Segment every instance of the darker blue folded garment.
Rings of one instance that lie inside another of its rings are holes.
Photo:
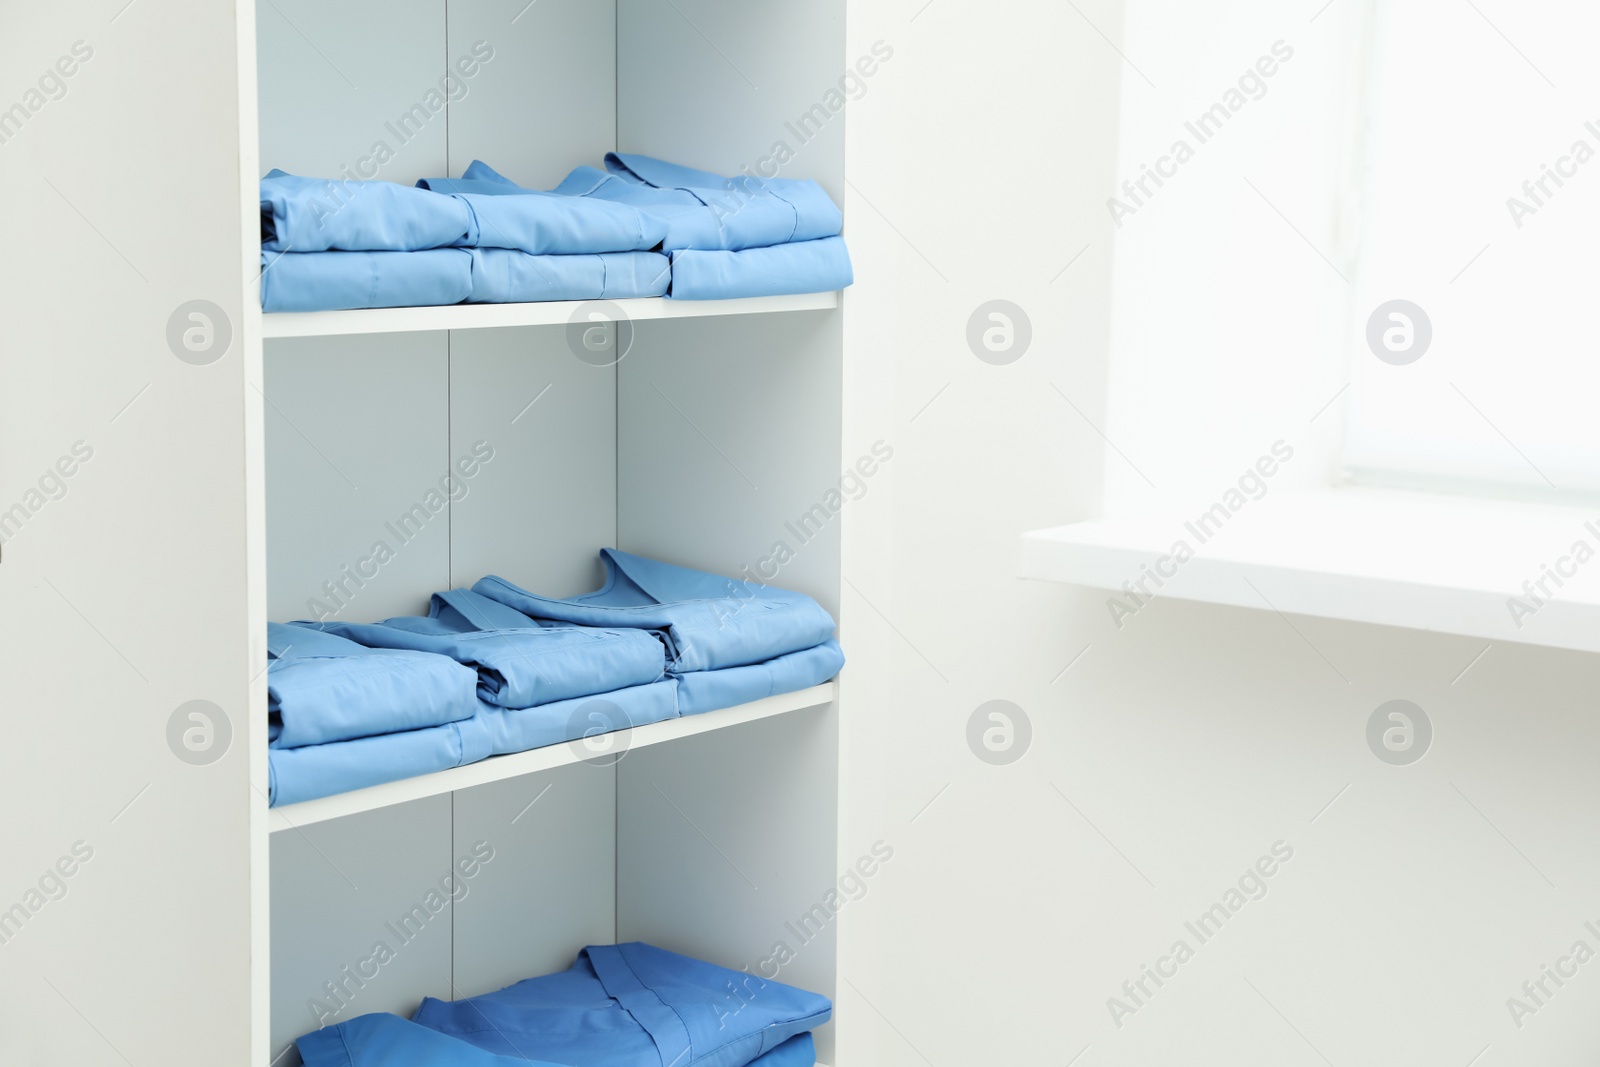
[[[477,671],[477,695],[489,705],[514,710],[651,683],[663,678],[664,652],[661,643],[644,631],[541,624],[510,607],[467,590],[454,590],[432,596],[428,617],[396,617],[374,625],[330,621],[319,625],[323,630],[372,649],[398,649],[435,654]]]
[[[752,582],[717,576],[611,549],[600,551],[606,579],[599,591],[566,599],[541,597],[496,576],[485,577],[472,590],[534,618],[591,626],[639,628],[654,631],[666,645],[669,672],[702,671],[764,663],[773,658],[819,645],[834,638],[834,619],[809,596]]]
[[[269,745],[275,749],[288,749],[440,726],[470,718],[477,712],[474,672],[451,659],[418,651],[376,650],[306,624],[268,624]]]
[[[473,257],[469,250],[448,248],[409,252],[389,251],[333,251],[306,253],[292,252],[273,255],[262,253],[261,299],[264,312],[295,312],[373,308],[453,305],[467,300],[473,293]]]
[[[667,239],[665,249],[733,250],[815,240],[840,235],[843,220],[839,209],[816,181],[742,175],[726,177],[637,154],[609,153],[605,160],[607,172],[622,181],[661,192],[687,194],[704,206],[704,213],[715,221],[715,239],[706,232],[696,232],[690,241]],[[629,202],[613,187],[607,195]]]
[[[679,300],[713,300],[828,292],[848,287],[854,282],[852,264],[843,237],[838,237],[735,251],[689,250],[671,252],[672,282],[670,297]]]
[[[780,1065],[815,1062],[809,1041],[785,1046],[828,1020],[832,1005],[826,997],[635,942],[616,946],[592,946],[582,951],[572,968],[558,974],[530,979],[490,994],[454,1002],[426,998],[413,1017],[414,1022],[494,1054],[593,1067],[741,1067],[753,1063]],[[759,1057],[782,1051],[778,1059],[766,1062]]]

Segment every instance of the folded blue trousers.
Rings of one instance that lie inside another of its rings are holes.
[[[396,617],[374,625],[330,621],[319,625],[327,632],[369,648],[410,650],[445,657],[476,672],[478,697],[490,705],[514,710],[656,682],[664,676],[664,650],[650,634],[636,630],[543,625],[514,609],[467,590],[454,590],[432,596],[428,617]]]
[[[830,238],[736,251],[672,251],[672,285],[669,297],[680,300],[712,300],[827,292],[849,287],[854,280],[852,263],[843,237]]]
[[[419,251],[349,251],[262,253],[261,304],[266,312],[295,312],[373,308],[452,305],[468,300],[473,294],[473,259],[470,250],[450,248]]]
[[[830,1019],[831,1003],[823,996],[637,943],[585,948],[569,971],[520,982],[494,993],[454,1002],[425,998],[412,1020],[497,1055],[544,1059],[587,1067],[744,1067]]]
[[[834,637],[834,619],[809,596],[748,581],[717,576],[607,548],[599,553],[606,576],[601,588],[584,596],[561,599],[541,597],[496,576],[485,577],[472,590],[511,607],[533,618],[591,626],[636,628],[654,631],[666,646],[669,672],[705,671],[763,663],[776,657],[820,645]]]
[[[287,749],[439,726],[471,718],[477,712],[476,674],[455,661],[421,651],[379,651],[316,628],[314,624],[268,624],[268,675],[269,745],[275,749]]]

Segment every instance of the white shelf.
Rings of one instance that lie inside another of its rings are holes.
[[[1584,651],[1600,651],[1600,555],[1583,564],[1563,564],[1575,573],[1536,604],[1524,588],[1583,542],[1600,554],[1600,510],[1357,488],[1270,495],[1247,503],[1204,541],[1194,526],[1203,508],[1105,519],[1027,533],[1022,540],[1020,575],[1119,592],[1183,541],[1196,553],[1186,564],[1162,564],[1177,573],[1160,588],[1146,583],[1156,596],[1255,608]],[[1536,610],[1515,620],[1508,600],[1514,596]]]
[[[268,339],[568,324],[578,308],[603,301],[559,301],[515,304],[462,304],[445,306],[310,312],[277,312],[263,314],[263,336]],[[724,300],[697,301],[657,298],[604,301],[621,309],[629,320],[693,318],[834,309],[839,305],[839,292]]]
[[[559,744],[517,753],[499,756],[461,767],[270,809],[273,833],[492,782],[584,762],[584,758],[570,744]],[[826,704],[837,698],[836,680],[806,689],[777,695],[735,707],[662,721],[632,729],[626,751],[684,738]]]

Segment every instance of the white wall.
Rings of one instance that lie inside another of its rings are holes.
[[[884,437],[896,456],[847,516],[844,627],[852,662],[840,720],[845,763],[841,864],[883,838],[896,853],[842,917],[839,1027],[844,1067],[1003,1062],[1104,1065],[1295,1064],[1589,1064],[1600,1054],[1600,967],[1589,963],[1518,1030],[1505,1002],[1581,939],[1600,951],[1593,828],[1596,661],[1582,655],[1160,600],[1117,632],[1098,593],[1014,579],[1017,534],[1095,514],[1108,494],[1131,506],[1151,490],[1116,453],[1126,453],[1167,495],[1213,495],[1278,436],[1298,427],[1309,460],[1293,478],[1326,477],[1337,441],[1310,418],[1341,384],[1332,361],[1324,396],[1301,368],[1339,348],[1315,303],[1260,306],[1263,287],[1301,291],[1340,280],[1243,178],[1248,177],[1291,220],[1313,202],[1331,155],[1299,132],[1303,109],[1324,108],[1357,12],[1317,5],[1121,3],[1015,4],[1002,16],[967,4],[856,3],[849,54],[885,38],[896,55],[849,114],[849,234],[862,276],[847,298],[847,456]],[[1268,91],[1123,227],[1114,267],[1107,199],[1132,159],[1146,160],[1281,37],[1297,50]],[[1395,697],[1421,704],[1436,728],[1431,752],[1409,768],[1379,762],[1364,739],[1372,710]],[[1028,309],[1033,348],[1008,367],[981,363],[963,338],[969,312],[996,297]],[[968,745],[969,717],[995,698],[1019,704],[1033,728],[1026,756],[1005,767],[982,762]],[[1205,945],[1185,929],[1280,840],[1294,855]],[[1195,956],[1118,1026],[1106,1002],[1184,938]],[[1143,345],[1156,315],[1191,322],[1192,364],[1175,377]],[[1241,274],[1191,254],[1208,244],[1254,264]],[[1342,235],[1301,225],[1333,258]],[[1052,285],[1049,279],[1087,243],[1090,249]],[[1131,134],[1118,145],[1119,94]]]

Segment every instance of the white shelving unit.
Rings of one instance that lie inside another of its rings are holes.
[[[596,550],[606,544],[729,575],[757,562],[839,477],[843,357],[838,293],[732,301],[616,300],[632,336],[617,360],[579,358],[566,329],[584,303],[479,305],[259,316],[263,358],[265,618],[284,622],[331,610],[364,621],[424,610],[428,594],[496,572],[528,588],[568,596],[597,584]],[[270,1017],[254,1062],[295,1067],[292,1038],[317,1026],[328,985],[477,842],[495,851],[461,900],[331,1018],[381,1011],[411,1012],[423,995],[463,998],[566,967],[584,944],[642,940],[737,969],[754,966],[837,879],[837,682],[630,732],[625,759],[599,766],[565,744],[265,812],[269,841],[270,977],[258,1008]],[[260,167],[329,176],[367,153],[460,56],[491,54],[448,107],[424,121],[376,175],[392,181],[457,173],[479,157],[528,187],[544,187],[617,147],[737,174],[845,68],[843,0],[752,6],[731,0],[549,0],[523,8],[489,0],[364,0],[330,9],[311,0],[278,0],[256,7]],[[775,582],[811,594],[837,615],[840,587],[837,529],[809,541]],[[821,134],[786,176],[815,177],[843,202],[843,128]],[[836,990],[834,934],[827,929],[779,979],[833,996]],[[380,541],[391,551],[382,566],[364,564]],[[831,1027],[822,1028],[818,1052],[832,1059]],[[454,463],[468,454],[482,461],[468,477]],[[682,60],[663,77],[662,50]]]

